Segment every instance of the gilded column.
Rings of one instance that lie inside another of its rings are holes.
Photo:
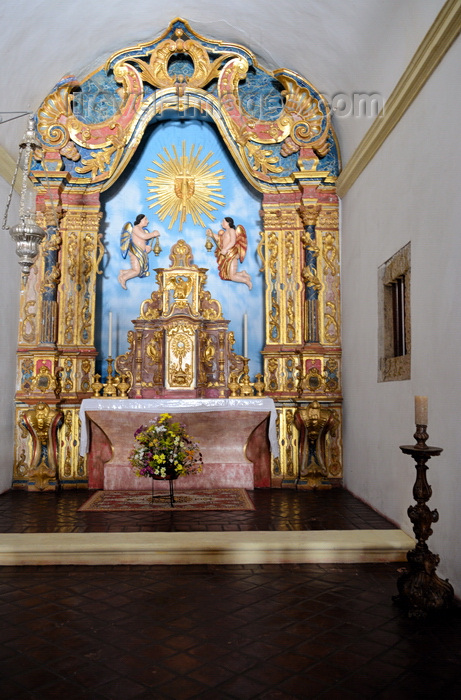
[[[277,405],[279,438],[281,449],[280,458],[272,462],[272,485],[297,486],[301,488],[320,488],[319,483],[305,473],[298,423],[293,417],[315,401],[335,428],[322,434],[322,488],[342,477],[341,438],[341,367],[339,301],[339,262],[338,203],[333,183],[326,182],[316,173],[305,173],[299,177],[297,189],[279,196],[268,195],[264,198],[262,216],[264,224],[259,251],[266,279],[266,344],[263,352],[264,360],[266,393],[273,397]]]
[[[55,490],[59,484],[59,476],[57,468],[57,434],[61,419],[61,413],[58,406],[60,398],[60,360],[56,342],[57,314],[57,291],[60,279],[60,262],[61,236],[59,230],[60,207],[58,189],[50,186],[45,197],[42,192],[37,198],[38,209],[37,220],[40,226],[46,230],[46,235],[26,285],[21,289],[17,363],[15,457],[13,471],[13,486],[34,490]],[[53,184],[62,185],[63,177],[62,172]]]
[[[302,277],[305,285],[304,296],[304,341],[308,343],[313,342],[319,342],[320,338],[318,317],[319,319],[319,292],[322,287],[317,274],[317,260],[320,251],[316,241],[316,234],[315,230],[316,222],[322,207],[313,205],[307,206],[301,205],[298,211],[305,229],[301,237],[301,240],[304,247],[304,266],[302,272]]]
[[[81,399],[91,396],[91,384],[95,369],[94,321],[97,269],[103,253],[99,230],[100,213],[98,194],[87,196],[70,194],[66,189],[66,174],[61,172],[40,172],[35,178],[39,183],[37,201],[38,221],[48,232],[26,287],[21,290],[18,357],[15,456],[13,487],[44,490],[52,488],[85,486],[87,482],[85,460],[79,454],[79,410]],[[45,407],[40,415],[60,415],[51,421],[51,432],[34,434],[32,417],[24,418],[39,404]],[[48,434],[50,443],[43,443]],[[40,456],[37,445],[42,445]],[[56,478],[50,476],[54,469]]]
[[[97,353],[94,344],[95,311],[98,268],[104,253],[99,227],[101,216],[98,193],[83,195],[64,192],[63,197],[64,214],[61,226],[62,243],[61,276],[58,298],[58,309],[57,347],[60,355],[61,377],[61,405],[64,415],[63,425],[60,432],[60,443],[58,455],[61,484],[64,488],[84,487],[87,481],[86,462],[79,454],[79,411],[81,400],[90,397]]]

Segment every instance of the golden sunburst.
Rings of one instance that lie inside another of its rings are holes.
[[[221,169],[212,170],[215,166],[219,164],[219,160],[209,163],[210,158],[214,155],[211,150],[205,158],[200,159],[202,145],[195,153],[195,145],[191,146],[189,155],[186,154],[186,142],[182,141],[182,153],[179,157],[175,145],[171,146],[172,154],[164,147],[164,155],[159,154],[158,161],[152,161],[158,169],[148,168],[148,172],[154,173],[156,177],[146,177],[148,184],[148,191],[153,193],[147,197],[147,201],[152,201],[148,208],[158,207],[157,216],[163,221],[167,216],[172,217],[168,228],[171,229],[179,216],[179,230],[181,231],[187,215],[191,214],[194,224],[205,226],[202,217],[204,213],[209,219],[216,220],[211,212],[216,211],[215,203],[224,207],[224,197],[221,193],[219,182],[224,176]]]

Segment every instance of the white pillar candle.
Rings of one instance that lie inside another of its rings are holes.
[[[243,355],[244,357],[248,357],[248,317],[246,313],[245,313],[243,317]]]
[[[415,421],[416,425],[428,425],[428,396],[415,396]]]
[[[110,310],[109,315],[109,319],[108,340],[108,354],[110,358],[112,355],[112,313]]]

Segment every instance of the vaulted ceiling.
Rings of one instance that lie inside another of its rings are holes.
[[[330,99],[339,94],[372,93],[381,95],[384,100],[388,97],[441,8],[444,0],[294,0],[170,0],[166,2],[144,0],[128,3],[124,0],[2,0],[0,6],[1,38],[0,111],[36,111],[45,96],[64,75],[73,74],[81,78],[104,62],[111,54],[127,46],[149,41],[163,32],[173,18],[180,17],[188,21],[194,30],[204,36],[244,45],[256,55],[261,65],[270,70],[282,67],[297,71]],[[336,117],[334,122],[345,164],[371,123],[371,117]],[[25,126],[24,117],[7,123],[5,114],[0,127],[0,146],[14,157]]]

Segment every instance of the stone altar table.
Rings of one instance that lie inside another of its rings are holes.
[[[141,425],[147,425],[150,420],[162,413],[169,413],[177,420],[185,424],[189,433],[199,444],[202,453],[204,466],[202,473],[194,476],[181,477],[176,483],[176,489],[235,487],[250,489],[257,487],[271,487],[270,453],[278,457],[278,443],[275,423],[276,412],[273,400],[268,398],[234,399],[175,399],[161,400],[111,399],[95,398],[82,401],[80,411],[81,431],[80,450],[83,455],[88,453],[88,466],[89,488],[109,490],[146,490],[151,488],[150,479],[136,477],[128,461],[129,455],[134,445],[134,431]],[[168,483],[156,482],[156,488],[168,488]]]

